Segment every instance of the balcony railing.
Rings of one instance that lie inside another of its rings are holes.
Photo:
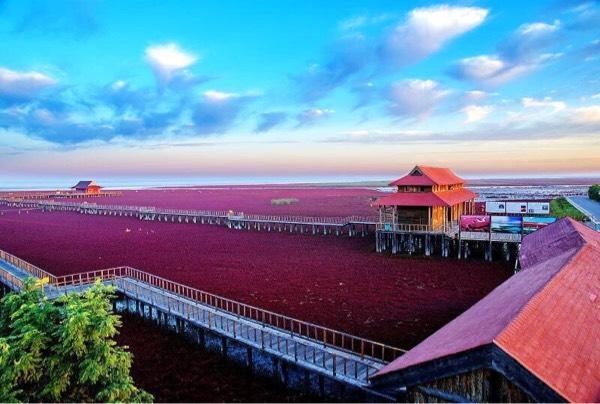
[[[458,227],[458,221],[451,221],[446,224],[435,226],[423,224],[415,224],[395,223],[379,222],[376,226],[376,230],[381,231],[405,233],[430,233],[449,234],[457,231]]]

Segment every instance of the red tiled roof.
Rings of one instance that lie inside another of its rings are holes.
[[[90,187],[96,187],[101,188],[101,186],[94,181],[90,181],[80,181],[74,186],[70,188],[79,189],[86,189]]]
[[[443,185],[464,184],[464,180],[456,175],[448,168],[433,167],[418,165],[407,175],[389,184],[390,186],[409,185],[416,186],[439,185]],[[423,174],[421,175],[410,175],[417,170]]]
[[[378,199],[375,203],[375,205],[382,206],[450,206],[470,200],[476,197],[477,195],[469,190],[463,188],[449,191],[431,192],[396,192],[384,197]]]
[[[442,191],[436,192],[436,195],[445,202],[447,206],[449,206],[464,202],[473,199],[477,197],[477,194],[465,188],[458,189],[447,191]]]
[[[526,254],[539,248],[547,252],[544,256],[534,254],[524,258],[524,269],[509,279],[468,310],[408,352],[382,369],[376,376],[411,368],[430,361],[493,343],[568,401],[592,402],[600,400],[600,350],[597,345],[600,335],[600,271],[597,266],[600,261],[600,234],[570,219],[562,219],[524,238],[522,252]],[[540,241],[555,246],[550,248]]]

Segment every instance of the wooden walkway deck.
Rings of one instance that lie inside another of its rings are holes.
[[[93,203],[83,203],[37,200],[0,198],[0,204],[12,207],[21,208],[40,209],[44,211],[63,211],[94,215],[119,216],[133,217],[143,220],[167,222],[210,224],[224,225],[230,228],[265,231],[294,232],[306,234],[333,234],[337,235],[344,234],[351,236],[364,235],[375,231],[377,219],[373,217],[361,217],[357,216],[343,217],[320,217],[247,214],[230,211],[215,211],[174,209],[138,206],[116,205],[105,205]]]
[[[248,305],[199,290],[129,267],[120,267],[57,277],[0,249],[0,281],[13,290],[20,290],[26,277],[47,278],[47,283],[43,286],[47,297],[54,298],[59,295],[84,290],[98,279],[107,284],[112,284],[123,295],[187,322],[193,326],[208,330],[306,369],[322,374],[340,382],[363,388],[369,388],[370,377],[387,363],[403,354],[404,350],[296,319]]]
[[[19,199],[25,200],[54,199],[82,199],[102,197],[108,197],[121,196],[123,192],[117,191],[103,191],[96,193],[88,193],[73,191],[47,191],[25,192],[26,191],[8,192],[0,192],[0,199],[10,199],[14,200]]]

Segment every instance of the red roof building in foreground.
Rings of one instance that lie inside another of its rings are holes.
[[[453,173],[450,169],[417,165],[407,175],[389,184],[397,188],[397,192],[378,199],[375,203],[379,207],[381,224],[389,224],[388,229],[409,229],[413,228],[433,232],[446,230],[459,220],[460,215],[472,213],[474,200],[477,195],[464,187],[464,180]]]
[[[520,258],[523,269],[505,282],[468,310],[408,352],[379,371],[372,380],[375,385],[392,390],[406,389],[407,400],[442,401],[552,401],[599,402],[600,395],[600,234],[571,219],[562,219],[527,236],[523,240]]]

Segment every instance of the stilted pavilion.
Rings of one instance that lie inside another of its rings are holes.
[[[91,181],[79,181],[75,186],[71,187],[75,192],[89,194],[99,194],[101,191],[101,186],[94,181],[89,180]]]
[[[447,232],[456,227],[461,214],[471,214],[474,210],[474,200],[477,195],[464,187],[464,180],[453,173],[450,169],[417,165],[407,175],[389,184],[398,188],[396,193],[377,199],[376,204],[379,208],[381,229],[388,229],[392,231]]]
[[[474,213],[474,200],[477,195],[464,187],[465,181],[447,168],[441,168],[418,165],[403,177],[391,183],[390,186],[397,187],[397,191],[376,201],[375,205],[379,207],[379,219],[376,232],[376,250],[380,252],[390,249],[392,254],[421,252],[428,256],[439,250],[443,256],[448,256],[455,242],[454,238],[458,232],[458,222],[461,215]]]

